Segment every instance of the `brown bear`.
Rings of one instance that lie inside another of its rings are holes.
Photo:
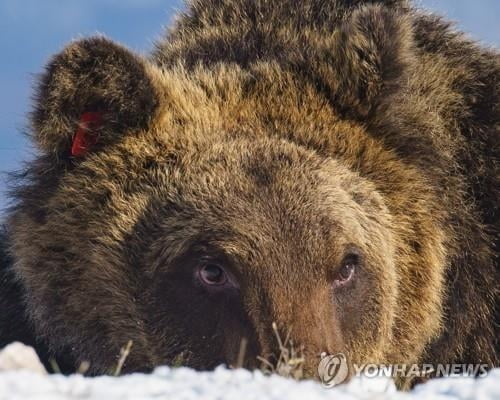
[[[221,364],[259,367],[258,356],[272,361],[279,351],[272,324],[303,353],[305,376],[315,376],[320,353],[344,353],[352,363],[484,363],[498,367],[500,184],[500,57],[497,51],[480,47],[438,17],[419,10],[405,0],[294,0],[272,1],[236,0],[193,0],[149,58],[138,56],[102,36],[73,42],[51,60],[39,85],[32,120],[32,139],[40,152],[20,178],[13,195],[15,202],[6,223],[1,278],[0,345],[18,339],[35,345],[46,361],[52,358],[70,370],[87,360],[92,375],[111,372],[126,342],[133,343],[123,371],[146,371],[160,364],[179,364],[206,370]]]

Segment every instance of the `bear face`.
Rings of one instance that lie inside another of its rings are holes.
[[[238,364],[242,342],[247,342],[242,365],[258,367],[257,357],[276,358],[280,350],[273,333],[273,324],[303,352],[305,376],[315,376],[320,353],[346,353],[351,363],[409,363],[421,360],[443,329],[446,272],[459,238],[448,221],[451,202],[443,201],[439,187],[445,185],[434,174],[452,152],[440,152],[442,121],[413,111],[424,104],[421,97],[411,105],[413,114],[387,117],[389,103],[400,101],[416,72],[412,25],[406,15],[374,5],[355,10],[328,38],[311,34],[317,57],[303,60],[292,47],[290,53],[272,60],[255,59],[253,63],[217,62],[188,65],[192,54],[169,64],[143,58],[102,37],[73,42],[52,60],[40,84],[33,119],[33,137],[40,151],[17,192],[18,203],[8,223],[15,272],[25,291],[27,309],[37,335],[53,353],[71,357],[75,366],[86,360],[93,375],[112,371],[122,348],[130,340],[133,344],[124,371],[148,370],[158,365],[179,363],[201,369]],[[424,127],[436,137],[414,134]],[[401,143],[394,147],[393,132],[399,132]],[[436,88],[431,98],[446,98]],[[163,57],[178,47],[164,48]]]
[[[240,94],[226,110],[217,114],[222,96],[205,97],[199,105],[188,104],[200,99],[200,83],[187,78],[181,69],[167,76],[146,65],[136,84],[151,94],[132,97],[141,103],[128,108],[154,106],[147,128],[131,128],[119,138],[112,138],[120,129],[119,111],[101,111],[94,124],[81,120],[72,143],[63,137],[47,136],[45,146],[58,149],[66,141],[62,154],[73,151],[45,189],[50,193],[35,207],[17,212],[12,223],[19,271],[27,290],[36,327],[49,342],[56,336],[58,349],[70,349],[79,362],[90,360],[92,373],[109,372],[123,344],[132,339],[134,350],[127,361],[126,370],[137,370],[170,363],[182,356],[185,365],[201,368],[235,364],[241,340],[249,340],[245,363],[256,366],[257,356],[276,357],[277,349],[272,328],[273,322],[307,354],[307,374],[314,375],[320,352],[348,352],[353,360],[386,359],[390,353],[398,286],[391,215],[376,187],[342,162],[277,136],[247,111],[262,103],[259,86],[251,96]],[[56,84],[59,75],[73,75],[74,55],[91,48],[93,58],[113,52],[126,59],[112,62],[123,66],[137,59],[105,39],[92,39],[71,45],[57,60],[42,91],[43,101],[35,121],[44,127],[46,109],[54,105],[45,100],[44,90],[61,90]],[[240,70],[228,71],[221,69],[200,78],[232,85],[235,91],[248,84],[249,74]],[[361,129],[338,121],[324,135],[347,129],[354,135]],[[86,135],[98,138],[82,140],[87,147],[74,154],[74,148],[81,143],[82,126]],[[114,95],[126,102],[128,96],[115,89]],[[219,274],[222,283],[210,282],[210,275]],[[301,101],[316,106],[312,97]],[[182,97],[177,94],[179,83],[183,84]],[[324,118],[333,118],[328,108]],[[145,105],[143,99],[155,99]],[[30,241],[29,249],[21,244]]]
[[[326,349],[347,351],[350,337],[342,339],[341,330],[353,332],[352,339],[371,341],[374,345],[365,351],[374,358],[386,351],[384,343],[390,332],[392,311],[390,303],[375,304],[382,291],[395,292],[395,283],[389,216],[374,189],[331,160],[322,160],[286,142],[232,140],[205,146],[202,154],[197,150],[180,156],[180,168],[172,165],[169,174],[153,172],[161,181],[152,180],[154,188],[164,188],[157,198],[150,198],[137,229],[137,238],[146,238],[133,244],[141,255],[133,264],[147,271],[149,285],[147,320],[161,332],[160,338],[165,338],[157,352],[167,361],[183,353],[185,363],[200,369],[222,364],[235,365],[240,343],[244,338],[252,341],[246,354],[249,362],[255,364],[257,355],[269,357],[277,352],[272,329],[272,323],[292,332],[295,343],[310,355],[309,375],[314,372],[319,354]],[[378,213],[359,205],[348,191],[357,186],[361,193],[380,207]],[[385,316],[377,321],[367,321],[353,316],[367,315],[372,312]],[[353,304],[349,296],[364,297],[364,302]],[[348,268],[356,269],[356,278],[348,276]],[[222,275],[212,282],[204,274]],[[318,331],[305,330],[306,326],[318,326]],[[168,338],[176,338],[175,345],[168,342]],[[346,223],[346,218],[353,218],[353,224]],[[311,277],[304,280],[304,270]]]

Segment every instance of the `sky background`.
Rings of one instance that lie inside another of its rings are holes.
[[[20,169],[23,161],[29,161],[34,155],[33,149],[22,133],[27,130],[27,114],[31,108],[32,88],[37,76],[42,70],[49,57],[60,50],[69,40],[99,33],[104,34],[140,53],[146,53],[151,50],[153,43],[172,20],[177,10],[183,10],[183,0],[0,0],[0,53],[2,57],[0,64],[0,216],[7,203],[5,194],[6,184],[6,173]],[[500,0],[420,0],[416,4],[446,16],[456,21],[460,29],[486,44],[500,47]]]

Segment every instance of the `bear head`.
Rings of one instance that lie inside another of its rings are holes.
[[[380,174],[390,180],[404,170],[394,156],[368,135],[360,119],[377,112],[399,87],[411,49],[408,22],[375,6],[359,10],[323,43],[323,51],[300,70],[275,62],[258,61],[244,68],[233,63],[188,68],[181,63],[166,68],[101,37],[75,41],[52,59],[40,83],[33,115],[33,139],[39,151],[17,193],[18,203],[9,222],[16,273],[26,290],[26,303],[37,334],[55,354],[67,352],[77,364],[88,360],[91,374],[111,372],[127,341],[133,342],[124,371],[148,370],[158,365],[179,363],[203,370],[220,364],[258,366],[258,355],[270,361],[291,343],[304,357],[304,374],[314,376],[321,353],[345,353],[354,362],[394,360],[393,353],[416,357],[439,326],[438,293],[421,300],[426,313],[409,311],[401,287],[435,288],[439,279],[425,271],[407,281],[400,277],[408,251],[400,242],[386,193],[368,177]],[[413,329],[400,328],[414,317]],[[304,80],[304,69],[318,79]],[[401,180],[414,177],[407,171]]]

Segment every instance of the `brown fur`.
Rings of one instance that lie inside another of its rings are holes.
[[[257,354],[269,357],[276,351],[272,322],[289,335],[307,354],[306,374],[314,375],[320,352],[346,352],[352,362],[483,362],[498,366],[498,280],[500,168],[499,110],[500,58],[496,51],[479,48],[437,17],[420,12],[404,1],[289,0],[280,2],[194,0],[147,61],[105,39],[95,38],[72,43],[50,63],[41,84],[33,120],[33,137],[41,152],[26,174],[26,183],[16,191],[17,204],[8,222],[14,271],[26,294],[25,302],[36,334],[55,355],[69,353],[76,363],[90,360],[92,373],[109,372],[128,339],[134,342],[125,370],[144,370],[182,358],[186,365],[201,368],[235,362],[241,338],[250,340],[245,365],[255,367]],[[209,255],[227,267],[238,278],[239,290],[214,296],[193,284],[192,272],[200,258]],[[106,112],[97,147],[82,160],[69,157],[71,140],[83,111]],[[359,256],[355,282],[334,291],[332,282],[345,257],[353,252]]]

